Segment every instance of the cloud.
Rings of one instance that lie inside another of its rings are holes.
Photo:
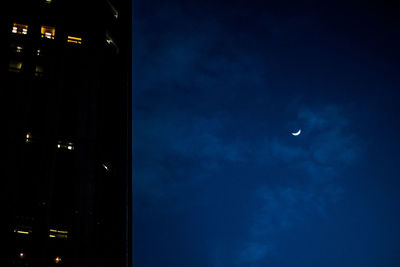
[[[321,217],[327,216],[329,208],[343,197],[346,191],[342,178],[345,174],[346,167],[357,161],[361,152],[357,136],[349,130],[350,120],[345,116],[346,112],[334,104],[320,108],[301,108],[296,119],[288,125],[302,125],[303,133],[298,137],[274,137],[273,141],[264,147],[270,154],[270,160],[269,169],[274,175],[275,182],[264,185],[255,192],[255,200],[259,209],[255,213],[252,226],[249,232],[248,245],[243,245],[240,251],[239,262],[256,264],[268,261],[274,254],[274,249],[261,249],[265,246],[269,248],[275,248],[279,245],[271,242],[280,238],[272,238],[297,227],[316,216]]]
[[[143,205],[145,211],[172,213],[177,210],[192,214],[194,205],[206,205],[212,210],[214,204],[207,203],[207,196],[216,180],[221,180],[220,194],[225,194],[227,180],[240,166],[245,170],[242,179],[238,173],[234,179],[242,182],[249,195],[250,221],[237,249],[235,263],[239,266],[260,266],[279,249],[279,234],[289,231],[316,216],[327,216],[330,206],[345,196],[346,188],[341,182],[347,167],[357,161],[361,154],[358,137],[351,131],[351,120],[347,117],[345,108],[340,105],[303,105],[298,103],[287,105],[287,91],[295,99],[297,90],[286,89],[283,82],[292,79],[289,68],[297,68],[290,61],[291,54],[282,48],[281,42],[291,43],[316,25],[303,18],[285,18],[285,23],[275,17],[253,24],[261,28],[246,27],[236,30],[233,36],[229,31],[232,25],[226,26],[239,18],[236,14],[229,14],[215,21],[212,14],[188,24],[188,16],[196,16],[197,10],[183,10],[181,6],[169,2],[161,5],[158,13],[137,12],[142,18],[138,23],[149,25],[136,32],[136,61],[141,63],[135,67],[134,155],[135,205]],[[233,266],[228,263],[234,256],[226,257],[214,256],[219,266]],[[298,137],[291,136],[289,131],[302,127],[302,134]],[[288,115],[294,108],[300,111],[286,124]],[[270,49],[271,54],[259,53],[257,49],[264,50]],[[248,28],[255,32],[248,33]]]
[[[249,243],[245,245],[245,247],[239,256],[239,264],[246,263],[256,262],[259,261],[264,258],[266,254],[270,252],[273,248],[274,247],[271,247],[266,244],[262,244],[255,242],[251,243]]]

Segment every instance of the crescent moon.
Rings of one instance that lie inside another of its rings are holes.
[[[298,132],[294,133],[292,133],[293,136],[297,136],[301,134],[301,129],[299,129]]]

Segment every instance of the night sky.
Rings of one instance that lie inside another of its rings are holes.
[[[375,267],[400,266],[400,144],[399,140],[400,38],[399,8],[388,3],[325,1],[221,1],[135,0],[134,5],[133,51],[134,56],[133,157],[133,267],[258,267],[273,266]],[[290,135],[299,129],[303,130],[299,136]]]

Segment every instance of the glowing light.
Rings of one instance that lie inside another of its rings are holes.
[[[71,151],[74,150],[74,146],[73,143],[69,142],[68,143],[66,142],[59,141],[57,145],[58,148],[66,149]]]
[[[109,167],[107,165],[103,164],[102,165],[106,171],[109,171]]]
[[[22,260],[25,256],[25,254],[21,252],[20,254],[19,252],[19,256]]]
[[[15,230],[17,231],[13,231],[20,234],[24,234],[27,235],[30,233],[27,231]]]
[[[50,229],[50,233],[51,232],[59,233],[68,234],[68,231],[64,231],[60,230]]]
[[[22,46],[17,46],[16,49],[17,53],[21,53],[23,48]]]
[[[59,263],[63,260],[59,257],[56,257],[54,260],[55,263]]]
[[[67,41],[69,43],[82,44],[82,38],[78,37],[68,36]]]
[[[12,33],[23,34],[27,34],[28,30],[28,25],[26,25],[14,23],[12,29]]]
[[[55,33],[55,29],[54,27],[46,26],[42,26],[41,28],[41,32],[42,38],[53,39],[54,39]]]
[[[111,39],[107,39],[106,41],[109,45],[110,43],[111,45],[112,41]]]
[[[28,133],[27,132],[25,142],[28,143],[32,142],[31,141],[32,136],[30,135],[32,134]]]
[[[22,62],[15,61],[11,60],[13,61],[10,61],[9,66],[9,71],[14,72],[20,73],[19,72],[21,71],[22,67]]]
[[[55,238],[57,236],[53,235],[50,234],[49,237],[51,238]]]

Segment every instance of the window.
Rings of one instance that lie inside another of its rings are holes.
[[[52,2],[52,0],[45,0],[46,5],[47,4],[51,4]]]
[[[81,44],[82,44],[82,38],[78,37],[68,36],[67,41],[68,43]]]
[[[38,77],[42,77],[44,73],[43,71],[43,67],[39,65],[36,65],[35,72],[35,76]]]
[[[18,73],[21,72],[22,66],[22,62],[11,60],[9,64],[9,70],[10,72],[14,72]]]
[[[16,46],[15,52],[16,51],[18,53],[22,53],[23,51],[23,46]]]
[[[112,5],[110,1],[107,1],[109,5],[113,15],[115,19],[118,19],[119,14],[118,13],[117,9]]]
[[[55,29],[54,27],[46,26],[42,26],[41,29],[41,37],[43,38],[50,39],[54,39],[55,35]]]
[[[31,143],[32,141],[32,137],[31,133],[28,132],[26,135],[25,140],[26,143]]]
[[[54,229],[50,229],[49,232],[49,237],[51,238],[62,239],[66,239],[68,236],[68,231],[58,230]]]
[[[113,47],[117,53],[119,53],[119,49],[117,45],[113,39],[108,32],[107,34],[106,32],[106,43],[111,46],[113,46]]]
[[[32,232],[32,228],[27,226],[19,226],[14,229],[14,233],[15,233],[20,236],[26,236],[31,234]]]
[[[10,47],[11,51],[12,51],[18,54],[22,54],[24,49],[24,46],[20,44],[11,44]]]
[[[58,142],[57,147],[57,148],[62,149],[70,150],[70,151],[74,150],[74,144],[70,142],[60,142],[62,141]]]
[[[26,35],[28,32],[28,25],[26,25],[14,23],[12,29],[12,33],[19,34],[21,34]]]
[[[61,263],[62,260],[60,256],[59,258],[58,256],[54,258],[54,262],[57,264]]]
[[[103,163],[102,166],[108,173],[111,169],[109,164],[105,163]]]

